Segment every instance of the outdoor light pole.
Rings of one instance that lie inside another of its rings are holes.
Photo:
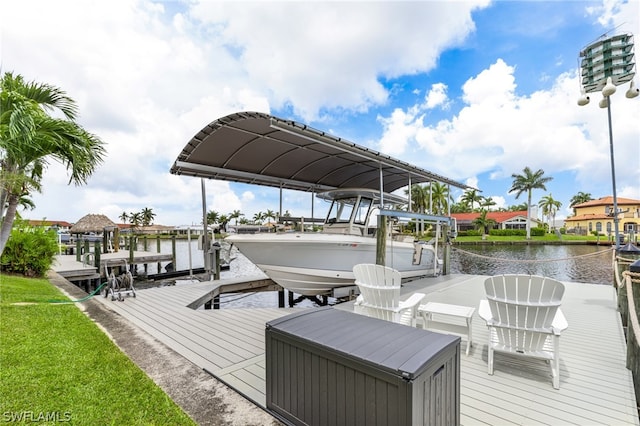
[[[602,90],[603,98],[599,103],[600,108],[607,108],[612,183],[614,235],[616,251],[620,250],[619,231],[619,224],[616,187],[611,108],[611,97],[616,91],[616,86],[630,81],[630,87],[626,93],[627,98],[637,98],[639,90],[634,85],[633,78],[635,74],[634,69],[633,34],[620,34],[600,39],[590,44],[580,52],[581,62],[581,80],[582,94],[578,101],[578,105],[583,106],[588,104],[590,99],[586,94]]]
[[[606,99],[608,120],[609,144],[610,148],[611,173],[612,177],[613,215],[615,241],[616,253],[619,249],[620,244],[619,241],[619,222],[618,213],[617,196],[615,172],[614,152],[613,141],[613,137],[611,113],[611,99],[609,95]],[[614,90],[615,92],[615,85]]]

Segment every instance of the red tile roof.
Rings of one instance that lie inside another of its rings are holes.
[[[527,211],[509,211],[505,212],[501,211],[489,211],[487,214],[487,219],[493,219],[498,223],[502,223],[504,222],[520,216],[526,218],[527,216]],[[464,222],[468,221],[470,222],[479,217],[480,217],[481,213],[477,212],[473,212],[469,213],[452,213],[451,216],[455,218],[459,222]]]
[[[605,196],[607,197],[602,197],[598,199],[592,200],[579,204],[572,206],[574,208],[580,208],[598,206],[602,206],[613,205],[613,196]],[[617,197],[617,205],[636,205],[640,204],[640,200]]]
[[[565,222],[577,221],[590,220],[603,220],[612,219],[612,217],[607,215],[603,213],[599,213],[595,214],[584,214],[576,216],[566,217]]]

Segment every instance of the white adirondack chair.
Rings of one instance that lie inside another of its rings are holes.
[[[365,315],[411,326],[416,326],[417,308],[425,295],[421,293],[414,293],[407,301],[400,301],[401,277],[399,271],[388,267],[372,264],[359,264],[354,266],[355,283],[359,287],[360,293],[354,305],[354,312]]]
[[[487,299],[480,302],[478,313],[486,322],[489,329],[488,362],[488,373],[492,376],[494,368],[494,352],[496,351],[546,360],[550,365],[554,388],[559,390],[560,384],[559,339],[562,331],[569,327],[560,307],[561,301],[564,291],[564,285],[559,281],[541,276],[521,275],[500,275],[487,278],[484,284]]]

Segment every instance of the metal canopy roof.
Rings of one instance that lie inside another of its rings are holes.
[[[380,180],[382,175],[384,192],[391,192],[408,185],[410,177],[412,184],[435,181],[464,189],[468,186],[342,139],[293,121],[281,119],[267,114],[256,112],[239,112],[217,119],[206,126],[187,143],[170,170],[172,174],[183,175],[269,186],[306,191],[318,191],[339,188],[364,188],[381,190]]]

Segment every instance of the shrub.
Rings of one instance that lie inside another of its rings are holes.
[[[496,236],[525,236],[526,234],[526,230],[518,229],[491,229],[489,233],[489,235]]]
[[[58,249],[56,238],[56,232],[52,230],[46,230],[40,227],[30,227],[23,221],[15,221],[11,234],[4,251],[0,259],[0,269],[4,272],[20,274],[29,277],[43,277],[50,268]]]
[[[531,236],[545,236],[546,232],[545,228],[536,227],[531,229]]]

